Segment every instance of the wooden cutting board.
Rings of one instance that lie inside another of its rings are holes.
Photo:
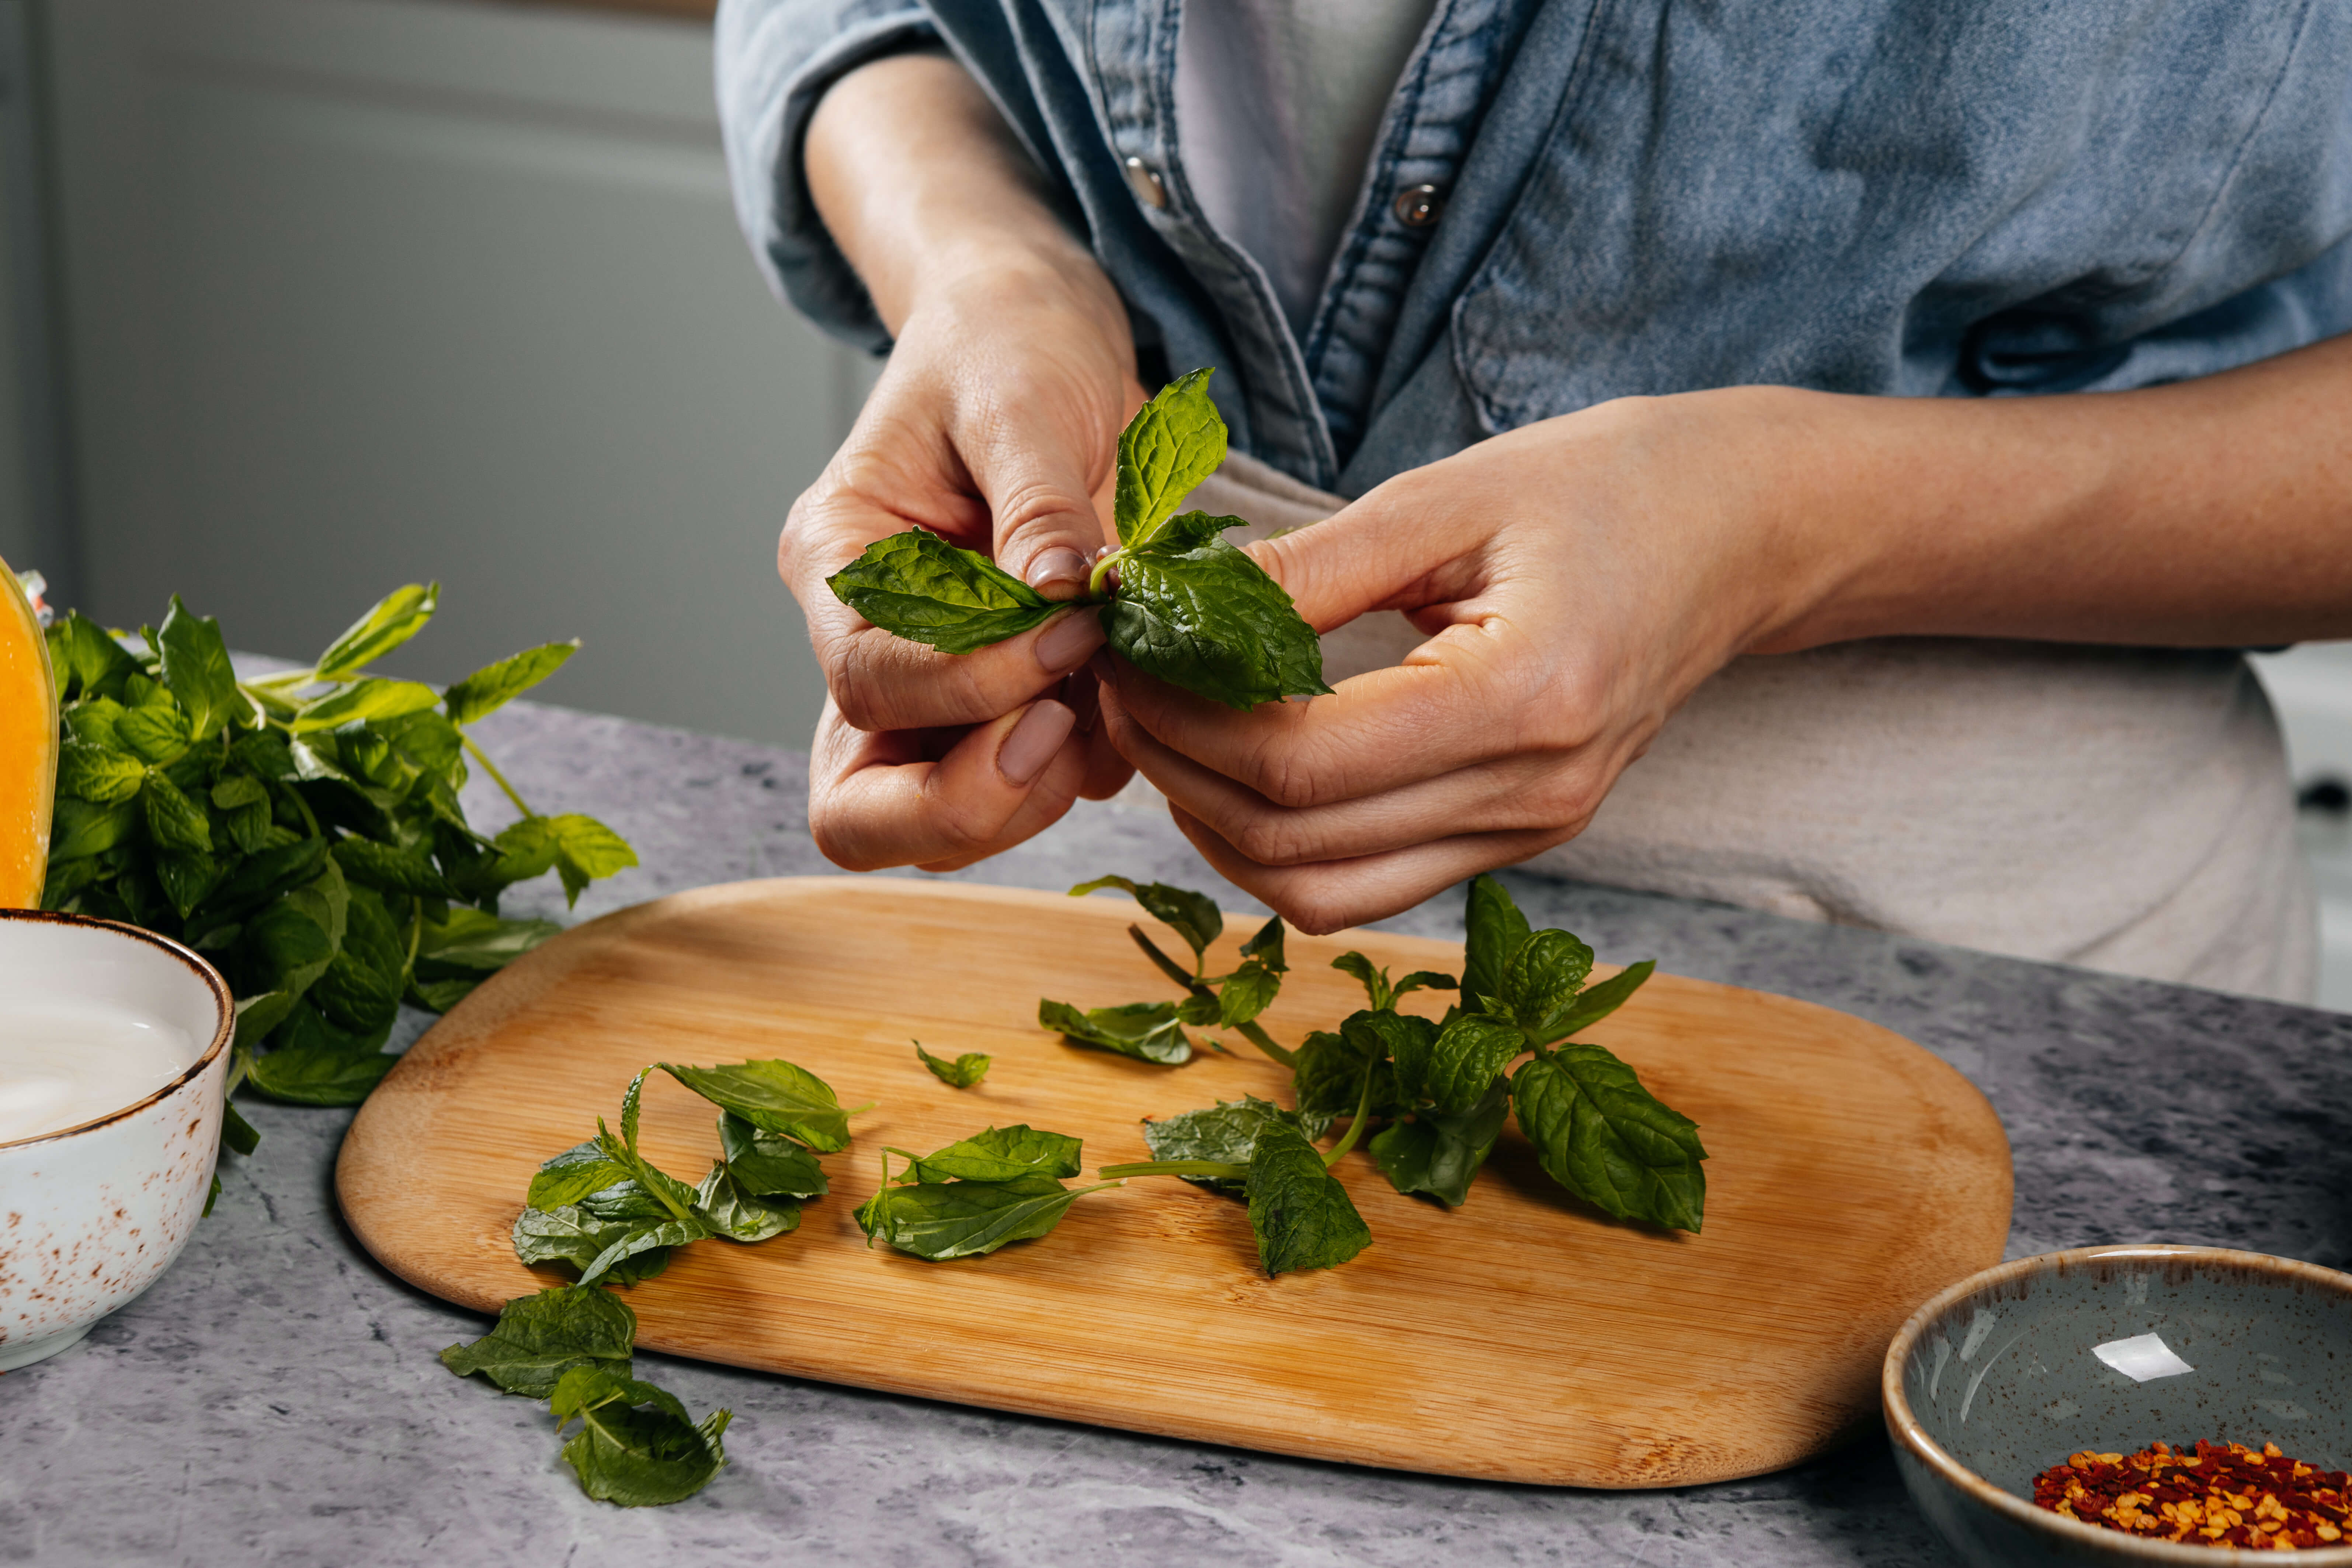
[[[1170,1069],[1069,1047],[1034,1023],[1041,994],[1086,1006],[1162,997],[1171,989],[1125,936],[1133,903],[912,880],[824,878],[740,883],[667,897],[575,928],[489,981],[418,1041],[361,1110],[340,1157],[338,1193],[354,1232],[383,1264],[424,1289],[482,1311],[559,1279],[518,1264],[508,1234],[537,1164],[608,1121],[639,1066],[785,1057],[825,1078],[849,1106],[876,1100],[798,1232],[755,1247],[706,1241],[631,1291],[645,1348],[877,1389],[1314,1458],[1472,1477],[1597,1487],[1658,1487],[1751,1476],[1802,1460],[1873,1415],[1883,1347],[1920,1300],[2001,1257],[2012,1194],[2007,1142],[1989,1103],[1949,1066],[1886,1030],[1816,1005],[1663,974],[1588,1036],[1629,1060],[1660,1098],[1697,1121],[1711,1157],[1703,1236],[1613,1223],[1553,1184],[1513,1128],[1458,1212],[1396,1194],[1361,1153],[1339,1167],[1376,1240],[1344,1268],[1265,1279],[1241,1205],[1170,1179],[1139,1181],[1082,1199],[1047,1238],[942,1265],[866,1247],[851,1213],[876,1187],[883,1143],[926,1152],[988,1126],[1024,1123],[1084,1137],[1087,1167],[1149,1157],[1138,1121],[1250,1093],[1287,1101],[1286,1075],[1244,1045]],[[1361,990],[1326,963],[1352,945],[1395,971],[1460,968],[1456,945],[1367,931],[1288,941],[1292,973],[1265,1024],[1286,1043],[1362,1005]],[[646,1089],[643,1143],[656,1164],[691,1182],[716,1154],[715,1109],[659,1074]],[[977,1089],[950,1089],[919,1066],[910,1038],[938,1053],[990,1052],[995,1065]],[[1237,916],[1221,947],[1223,960],[1257,922]]]

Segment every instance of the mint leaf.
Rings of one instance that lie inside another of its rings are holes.
[[[1368,1147],[1373,1159],[1399,1193],[1432,1194],[1450,1207],[1461,1206],[1475,1176],[1493,1150],[1509,1109],[1509,1082],[1497,1076],[1473,1109],[1455,1116],[1424,1108],[1410,1121],[1392,1123],[1372,1137]]]
[[[405,585],[383,599],[333,641],[317,661],[313,678],[325,683],[343,680],[408,640],[428,622],[437,606],[437,584]]]
[[[1143,1123],[1144,1139],[1155,1162],[1192,1161],[1245,1166],[1250,1163],[1259,1134],[1271,1121],[1296,1124],[1296,1117],[1272,1103],[1245,1095],[1241,1100],[1218,1102],[1211,1107]],[[1218,1177],[1185,1176],[1185,1180],[1234,1196],[1244,1195],[1245,1183]]]
[[[449,688],[443,697],[443,708],[451,722],[460,724],[474,722],[553,674],[579,649],[577,638],[527,649],[488,665]]]
[[[1150,914],[1178,931],[1198,958],[1223,931],[1223,916],[1214,900],[1205,894],[1157,882],[1140,885],[1122,876],[1108,875],[1072,887],[1069,896],[1077,897],[1112,887],[1129,892]]]
[[[663,1256],[663,1262],[646,1269],[639,1277],[655,1272],[666,1265],[667,1251],[677,1247],[711,1238],[717,1232],[698,1216],[682,1219],[623,1221],[605,1247],[583,1269],[578,1283],[587,1285],[607,1277],[621,1278],[619,1270],[637,1258],[658,1250]]]
[[[247,718],[252,710],[240,692],[216,619],[190,615],[175,594],[159,634],[162,678],[190,721],[193,740],[200,742],[212,738],[230,724]]]
[[[1245,553],[1220,539],[1183,531],[1179,518],[1158,542],[1120,558],[1118,595],[1101,611],[1102,623],[1109,647],[1145,673],[1242,711],[1290,695],[1326,694],[1318,638],[1294,608],[1293,600]],[[1218,520],[1220,527],[1239,525],[1236,520]]]
[[[56,784],[58,792],[95,805],[110,806],[129,800],[136,795],[146,775],[146,765],[135,757],[78,740],[68,740],[59,750]]]
[[[596,1366],[580,1366],[563,1373],[550,1401],[561,1432],[577,1418],[582,1429],[561,1450],[588,1497],[628,1507],[665,1505],[680,1501],[700,1491],[728,1461],[720,1440],[732,1415],[723,1407],[697,1426],[676,1398],[655,1386]]]
[[[247,1070],[247,1082],[273,1100],[320,1106],[347,1106],[361,1103],[398,1059],[381,1049],[382,1038],[352,1042],[327,1033],[319,1024],[305,1021],[318,1017],[305,1004],[298,1004],[293,1016],[300,1032],[295,1043],[282,1046],[253,1059]]]
[[[383,891],[446,900],[458,896],[422,847],[396,847],[357,837],[345,837],[332,846],[332,855],[352,882]]]
[[[497,970],[559,932],[562,928],[548,921],[507,921],[475,910],[453,907],[445,921],[425,923],[420,945],[420,958],[486,972]]]
[[[1482,1015],[1463,1015],[1438,1032],[1430,1051],[1428,1069],[1420,1089],[1444,1115],[1463,1115],[1475,1106],[1511,1061],[1528,1048],[1522,1030],[1508,1022]]]
[[[1467,894],[1465,963],[1461,986],[1465,1005],[1475,1009],[1500,995],[1504,968],[1530,933],[1530,925],[1503,885],[1489,874],[1481,874],[1471,881]]]
[[[1255,1019],[1278,994],[1282,983],[1279,973],[1255,959],[1243,963],[1217,987],[1218,1014],[1215,1021],[1227,1028]]]
[[[1332,1267],[1349,1260],[1371,1241],[1370,1234],[1340,1182],[1330,1174],[1320,1155],[1298,1129],[1283,1121],[1270,1120],[1262,1124],[1254,1147],[1246,1185],[1249,1216],[1263,1266],[1269,1277],[1293,1271]]]
[[[826,580],[836,597],[875,626],[899,637],[924,643],[950,654],[966,654],[1032,628],[1051,616],[1058,607],[982,555],[953,545],[934,533],[914,529],[874,542],[857,559]]]
[[[1293,1078],[1297,1110],[1319,1129],[1333,1118],[1353,1115],[1362,1097],[1369,1065],[1372,1076],[1371,1113],[1384,1115],[1401,1106],[1393,1068],[1384,1059],[1393,1047],[1386,1021],[1402,1016],[1365,1011],[1350,1016],[1339,1033],[1313,1031],[1298,1049]]]
[[[60,702],[80,698],[120,699],[126,678],[137,670],[136,661],[104,629],[75,611],[69,611],[47,629],[47,639]]]
[[[116,847],[135,832],[143,820],[143,810],[134,799],[102,806],[77,799],[60,797],[55,802],[49,858],[52,864],[99,855]]]
[[[389,719],[436,707],[442,699],[429,688],[419,683],[366,677],[302,705],[289,721],[289,728],[298,737],[331,730],[356,720],[376,721]]]
[[[625,1378],[629,1372],[637,1321],[631,1309],[608,1290],[559,1286],[506,1302],[492,1331],[469,1344],[452,1344],[438,1354],[443,1364],[459,1376],[481,1374],[506,1392],[544,1399],[552,1394],[562,1375],[576,1367],[601,1366]]]
[[[992,1128],[923,1157],[908,1156],[913,1162],[900,1181],[940,1183],[954,1180],[1004,1181],[1032,1174],[1061,1178],[1078,1176],[1081,1170],[1081,1140],[1019,1124],[1003,1129]]]
[[[593,818],[574,813],[542,819],[553,847],[553,862],[566,891],[568,906],[576,903],[576,898],[591,880],[609,877],[640,863],[633,848],[613,830]]]
[[[722,1155],[740,1188],[756,1196],[786,1196],[806,1200],[823,1195],[829,1192],[829,1183],[814,1155],[802,1144],[757,1126],[730,1111],[723,1111],[719,1121]]]
[[[1646,960],[1628,966],[1607,981],[1585,988],[1568,1010],[1549,1021],[1544,1043],[1549,1044],[1571,1035],[1609,1016],[1623,1005],[1654,972],[1655,961]]]
[[[717,1161],[695,1192],[694,1215],[719,1236],[745,1245],[759,1242],[797,1228],[800,1222],[800,1204],[790,1199],[764,1196],[750,1192],[730,1164]]]
[[[1580,991],[1593,964],[1592,949],[1565,931],[1547,929],[1533,932],[1504,966],[1499,994],[1493,999],[1525,1029],[1528,1039],[1549,1043],[1560,1037],[1559,1020],[1571,1016]]]
[[[544,1162],[528,1188],[527,1204],[534,1209],[549,1210],[577,1204],[586,1197],[635,1178],[631,1168],[608,1159],[594,1140],[588,1140]]]
[[[706,1068],[657,1064],[659,1068],[691,1090],[757,1127],[792,1138],[821,1152],[835,1152],[848,1146],[848,1120],[832,1089],[814,1074],[779,1058]]]
[[[950,1060],[929,1054],[917,1040],[913,1046],[920,1061],[933,1077],[953,1088],[969,1089],[978,1084],[984,1077],[992,1062],[990,1055],[967,1052]]]
[[[895,1249],[933,1261],[987,1255],[1013,1241],[1037,1239],[1052,1231],[1077,1198],[1118,1183],[1067,1189],[1051,1176],[1029,1175],[1004,1181],[972,1181],[884,1186],[854,1215],[870,1242],[879,1240]]]
[[[1245,960],[1254,960],[1277,975],[1287,972],[1287,966],[1285,957],[1285,927],[1279,915],[1271,918],[1239,950]]]
[[[1108,1051],[1160,1065],[1181,1065],[1192,1058],[1192,1046],[1181,1026],[1178,1003],[1140,1003],[1082,1012],[1066,1003],[1040,999],[1038,1016],[1040,1026],[1060,1033],[1069,1044]]]
[[[1648,1092],[1632,1068],[1601,1047],[1571,1043],[1524,1064],[1512,1081],[1512,1099],[1521,1129],[1535,1147],[1541,1168],[1570,1191],[1619,1219],[1633,1218],[1696,1232],[1701,1228],[1705,1196],[1704,1152],[1694,1122],[1667,1108]]]
[[[1370,959],[1360,952],[1349,951],[1332,960],[1329,967],[1344,973],[1358,980],[1367,993],[1369,1008],[1376,1012],[1391,1007],[1396,994],[1390,983],[1386,968],[1374,966]]]
[[[1223,463],[1227,448],[1227,431],[1205,389],[1213,373],[1205,368],[1191,372],[1166,385],[1132,417],[1119,437],[1114,506],[1115,523],[1123,546],[1132,549],[1150,542],[1186,495]]]
[[[1366,1011],[1352,1014],[1342,1025],[1341,1038],[1351,1054],[1344,1063],[1335,1060],[1332,1065],[1335,1080],[1328,1091],[1318,1089],[1318,1098],[1345,1091],[1350,1079],[1360,1086],[1363,1059],[1373,1055],[1390,1058],[1393,1075],[1395,1103],[1401,1107],[1415,1103],[1426,1095],[1438,1026],[1425,1018],[1388,1010]],[[1352,1099],[1343,1110],[1352,1110]]]
[[[643,1221],[602,1219],[577,1206],[564,1205],[550,1210],[525,1208],[511,1226],[510,1240],[518,1259],[529,1267],[563,1261],[584,1272],[612,1247],[646,1227]],[[667,1247],[647,1246],[606,1264],[601,1276],[615,1284],[632,1283],[658,1274],[667,1265]]]
[[[157,766],[168,765],[187,753],[193,734],[187,720],[167,696],[160,704],[126,710],[114,721],[113,734],[118,746]]]
[[[150,770],[140,796],[151,838],[157,848],[208,854],[214,847],[207,814],[161,770]]]

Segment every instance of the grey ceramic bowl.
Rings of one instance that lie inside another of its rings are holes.
[[[2182,1447],[2199,1439],[2277,1445],[2289,1455],[2333,1469],[2352,1468],[2352,1275],[2263,1255],[2212,1248],[2147,1246],[2072,1250],[2007,1263],[1957,1283],[1922,1307],[1895,1337],[1883,1366],[1885,1418],[1908,1491],[1959,1559],[1979,1568],[2029,1568],[2046,1563],[2219,1563],[2242,1560],[2243,1553],[2135,1538],[2063,1517],[2032,1505],[2032,1477],[2077,1451],[2133,1452],[2162,1438]],[[2308,1564],[2352,1565],[2352,1538],[2343,1544],[2280,1556]]]

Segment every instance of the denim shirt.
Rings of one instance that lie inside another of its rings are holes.
[[[1761,383],[1869,395],[1973,396],[2122,389],[2208,374],[2352,329],[2352,3],[2322,0],[1442,0],[1389,105],[1362,195],[1303,342],[1290,330],[1262,270],[1202,219],[1179,156],[1173,89],[1179,0],[720,0],[716,75],[740,221],[774,287],[827,331],[878,350],[887,335],[813,208],[799,161],[807,118],[834,79],[880,54],[943,44],[972,72],[1043,168],[1130,309],[1147,379],[1206,364],[1235,445],[1307,483],[1350,496],[1488,436],[1616,397]]]

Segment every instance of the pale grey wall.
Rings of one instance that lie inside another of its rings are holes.
[[[530,643],[579,635],[584,650],[544,691],[551,701],[803,745],[823,695],[798,616],[772,568],[777,526],[838,442],[870,373],[785,313],[759,281],[729,209],[710,98],[709,27],[541,8],[367,0],[51,0],[49,10],[89,607],[121,625],[156,617],[173,591],[256,651],[307,657],[388,587],[427,577],[443,583],[443,614],[395,668],[439,680]]]

